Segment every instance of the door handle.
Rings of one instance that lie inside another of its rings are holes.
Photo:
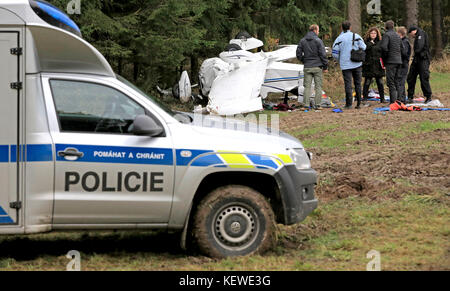
[[[58,154],[58,156],[66,159],[71,161],[76,160],[83,157],[84,155],[84,153],[78,151],[77,149],[73,148],[68,148],[63,151],[59,151]]]

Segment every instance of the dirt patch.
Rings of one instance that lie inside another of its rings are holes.
[[[390,155],[385,155],[367,152],[360,153],[351,158],[342,157],[338,161],[331,157],[332,162],[329,161],[317,167],[321,177],[326,177],[330,182],[326,185],[320,185],[317,190],[317,194],[321,199],[326,201],[354,196],[368,197],[372,199],[400,198],[407,194],[419,194],[450,193],[450,175],[449,171],[450,155],[446,152],[436,149],[429,152],[405,151]],[[322,155],[319,159],[326,158]]]
[[[384,114],[374,114],[374,108],[381,106],[373,101],[370,107],[359,110],[350,110],[340,114],[334,113],[329,108],[318,112],[293,112],[282,118],[282,129],[298,137],[314,155],[313,166],[319,173],[320,182],[316,193],[322,202],[356,196],[368,197],[372,199],[398,199],[409,193],[429,195],[450,193],[450,129],[446,127],[450,121],[450,112],[388,112]],[[437,93],[434,97],[450,108],[450,93]],[[318,127],[326,129],[318,131],[310,130]],[[331,143],[336,140],[336,147]]]
[[[333,185],[317,188],[317,195],[322,202],[326,202],[338,199],[344,199],[350,197],[366,197],[372,200],[399,199],[403,198],[405,194],[428,194],[431,190],[428,188],[423,186],[407,185],[402,184],[393,180],[385,182],[375,181],[368,181],[363,177],[354,177],[350,178],[347,176],[339,176]]]
[[[323,198],[327,199],[334,197],[334,198],[343,199],[348,197],[360,195],[369,189],[369,185],[364,177],[357,177],[340,176],[336,180],[333,186],[328,186],[321,190],[322,195],[318,194]]]

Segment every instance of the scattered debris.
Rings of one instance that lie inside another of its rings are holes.
[[[445,106],[439,101],[441,100],[434,100],[428,103],[418,103],[408,104],[408,106],[426,107],[433,107],[442,108]],[[417,101],[416,98],[415,101]]]

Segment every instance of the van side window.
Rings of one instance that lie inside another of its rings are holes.
[[[145,109],[134,101],[122,93],[112,88],[103,85],[85,82],[61,80],[51,80],[50,83],[55,104],[61,132],[99,133],[116,134],[130,134],[130,130],[136,117],[140,115],[145,115]]]

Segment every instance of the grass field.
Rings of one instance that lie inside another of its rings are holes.
[[[331,270],[365,270],[368,263],[367,253],[372,250],[380,252],[382,270],[450,270],[450,115],[446,112],[390,112],[386,114],[374,114],[372,108],[336,114],[329,111],[315,112],[295,112],[281,115],[282,129],[302,140],[306,148],[315,154],[313,165],[320,175],[320,182],[316,192],[322,204],[304,223],[290,227],[279,226],[278,243],[275,249],[265,255],[217,260],[182,252],[178,246],[178,235],[152,232],[81,232],[23,236],[1,236],[0,241],[0,270],[65,270],[68,260],[65,256],[69,250],[81,251],[81,266],[83,270]],[[450,73],[432,73],[432,86],[438,99],[450,107]],[[339,101],[344,95],[338,89],[329,94]],[[327,86],[341,81],[329,76]]]

